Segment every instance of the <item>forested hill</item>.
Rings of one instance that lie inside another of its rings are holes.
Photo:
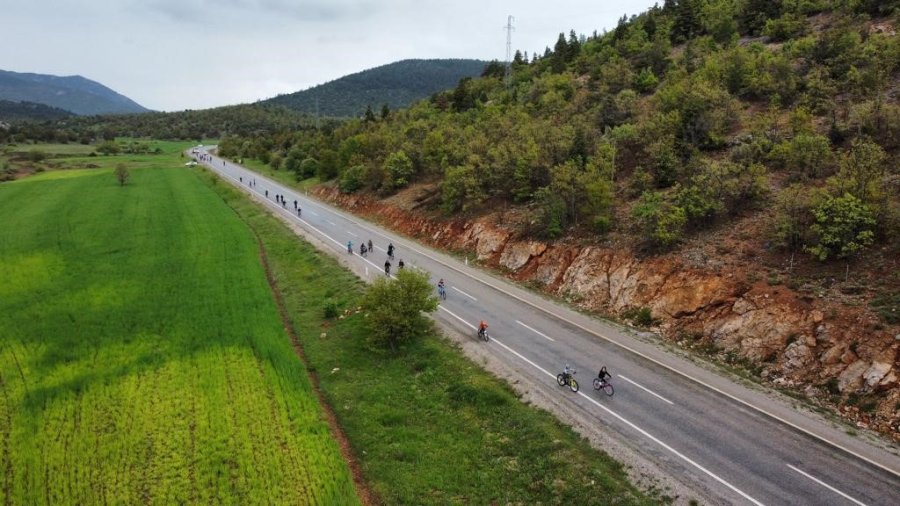
[[[758,215],[747,234],[759,243],[821,259],[854,258],[878,244],[900,245],[900,162],[900,43],[897,1],[670,0],[639,15],[622,19],[614,30],[586,37],[564,33],[542,55],[515,54],[511,87],[504,86],[502,65],[489,65],[483,78],[463,79],[458,86],[386,117],[352,120],[336,130],[310,135],[282,134],[224,140],[221,150],[247,157],[265,145],[275,147],[266,157],[281,161],[302,178],[314,171],[324,180],[336,178],[343,191],[389,195],[414,183],[434,184],[438,198],[429,200],[446,215],[487,213],[501,205],[520,205],[522,233],[548,238],[570,235],[602,241],[624,241],[637,248],[672,249],[707,230],[726,230],[739,219]]]
[[[135,113],[148,111],[147,109],[128,98],[96,82],[80,76],[58,76],[30,73],[22,73],[0,70],[0,99],[18,102],[27,101],[59,108],[81,115]]]
[[[32,102],[16,102],[5,100],[0,100],[0,122],[21,121],[41,121],[56,120],[70,117],[74,114],[62,109]]]
[[[358,72],[306,90],[276,97],[263,102],[284,106],[299,111],[311,114],[318,112],[321,116],[342,117],[361,117],[369,106],[378,114],[385,103],[391,109],[405,107],[436,92],[453,88],[461,78],[481,75],[486,65],[485,61],[466,59],[409,59]]]

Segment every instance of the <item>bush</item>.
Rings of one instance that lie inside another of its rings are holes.
[[[396,278],[380,277],[370,286],[363,297],[362,306],[366,312],[371,330],[369,335],[370,345],[379,348],[388,347],[395,352],[398,347],[429,332],[431,328],[431,322],[424,314],[437,310],[438,302],[427,274],[411,268],[397,271]]]
[[[384,170],[387,176],[388,176],[384,183],[385,189],[389,191],[405,187],[410,183],[414,170],[412,161],[403,150],[392,153],[384,160]]]
[[[826,260],[831,257],[846,258],[871,245],[874,240],[874,229],[876,221],[870,208],[853,195],[846,193],[840,197],[826,195],[813,211],[816,220],[809,230],[815,235],[815,242],[806,249],[821,261]]]
[[[806,17],[800,14],[786,13],[780,18],[767,20],[762,34],[769,37],[774,41],[783,41],[796,38],[803,35],[807,28]]]
[[[657,192],[644,192],[633,210],[632,214],[641,230],[644,239],[657,246],[666,247],[672,246],[682,239],[684,226],[687,222],[687,217],[684,209],[668,202]]]
[[[769,159],[778,169],[788,171],[795,180],[803,178],[817,178],[830,174],[834,168],[834,158],[828,138],[820,135],[806,134],[800,134],[792,139],[776,145],[769,154]]]
[[[331,319],[337,317],[339,313],[339,305],[337,301],[333,299],[329,298],[324,301],[323,308],[323,316],[327,319]]]
[[[353,193],[361,189],[364,185],[364,181],[366,169],[365,166],[360,165],[356,165],[345,170],[340,180],[339,186],[341,193]]]
[[[298,173],[298,178],[302,179],[306,179],[312,177],[316,175],[318,171],[319,162],[315,158],[309,157],[300,162]]]

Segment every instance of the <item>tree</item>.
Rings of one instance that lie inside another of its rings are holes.
[[[867,140],[857,139],[853,141],[851,150],[842,157],[840,165],[841,169],[837,176],[829,179],[829,186],[833,188],[836,194],[850,193],[867,205],[878,205],[883,198],[882,182],[885,172],[884,162],[886,158],[885,152],[879,145]]]
[[[388,177],[384,185],[389,191],[407,186],[412,178],[414,171],[413,162],[403,150],[391,153],[385,160],[383,168]]]
[[[874,229],[876,221],[870,208],[853,195],[846,193],[838,198],[827,194],[813,210],[815,221],[810,230],[816,238],[816,243],[806,249],[821,261],[826,261],[829,257],[848,258],[872,244],[874,240]]]
[[[120,163],[116,167],[114,173],[116,179],[121,186],[123,186],[128,182],[130,175],[125,165]]]
[[[400,346],[424,335],[431,327],[431,323],[424,314],[437,310],[438,302],[428,276],[425,272],[410,268],[397,271],[396,278],[380,277],[369,287],[362,300],[362,307],[366,312],[371,331],[369,339],[371,345],[381,348],[387,346],[394,352]]]
[[[384,120],[388,119],[390,114],[390,109],[387,103],[383,103],[380,114],[381,119]]]
[[[684,227],[687,222],[687,217],[684,209],[665,200],[662,195],[656,192],[644,192],[633,210],[632,214],[642,231],[644,238],[656,246],[669,247],[681,240]]]
[[[371,105],[367,105],[366,112],[365,110],[364,117],[364,121],[368,123],[375,122],[376,119],[373,111]]]

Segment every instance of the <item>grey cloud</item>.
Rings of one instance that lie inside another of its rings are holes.
[[[155,0],[147,4],[148,8],[172,20],[188,22],[193,22],[211,19],[233,19],[244,22],[266,18],[274,20],[287,18],[293,21],[308,22],[326,22],[355,21],[369,18],[379,11],[379,4],[369,1],[352,0],[338,1],[317,0],[313,1],[267,0]]]

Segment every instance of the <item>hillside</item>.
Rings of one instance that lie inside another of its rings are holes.
[[[62,109],[80,115],[114,114],[147,112],[148,110],[126,97],[96,82],[80,76],[58,76],[29,73],[22,73],[0,70],[0,100],[19,102],[32,102]]]
[[[273,166],[296,172],[299,179],[316,175],[345,196],[322,193],[361,212],[367,208],[413,236],[438,237],[447,248],[474,249],[482,261],[580,306],[650,327],[682,346],[703,352],[756,378],[840,408],[841,414],[900,438],[898,345],[894,336],[900,334],[900,52],[898,2],[803,2],[676,0],[620,22],[613,31],[585,37],[563,34],[543,55],[516,54],[511,90],[504,85],[501,66],[381,119],[373,117],[350,121],[332,131],[283,132],[227,138],[220,143],[222,155],[247,158],[263,153]]]
[[[405,107],[434,93],[454,87],[462,77],[479,76],[487,63],[483,61],[463,59],[433,59],[425,60],[409,59],[358,72],[306,90],[276,97],[262,103],[281,105],[297,111],[312,114],[317,112],[316,103],[318,99],[318,114],[328,117],[360,117],[369,105],[378,113],[384,103],[391,109]]]
[[[38,121],[57,120],[67,118],[75,115],[68,111],[54,107],[27,101],[19,102],[15,102],[7,100],[0,100],[0,122],[23,121],[29,120]]]

